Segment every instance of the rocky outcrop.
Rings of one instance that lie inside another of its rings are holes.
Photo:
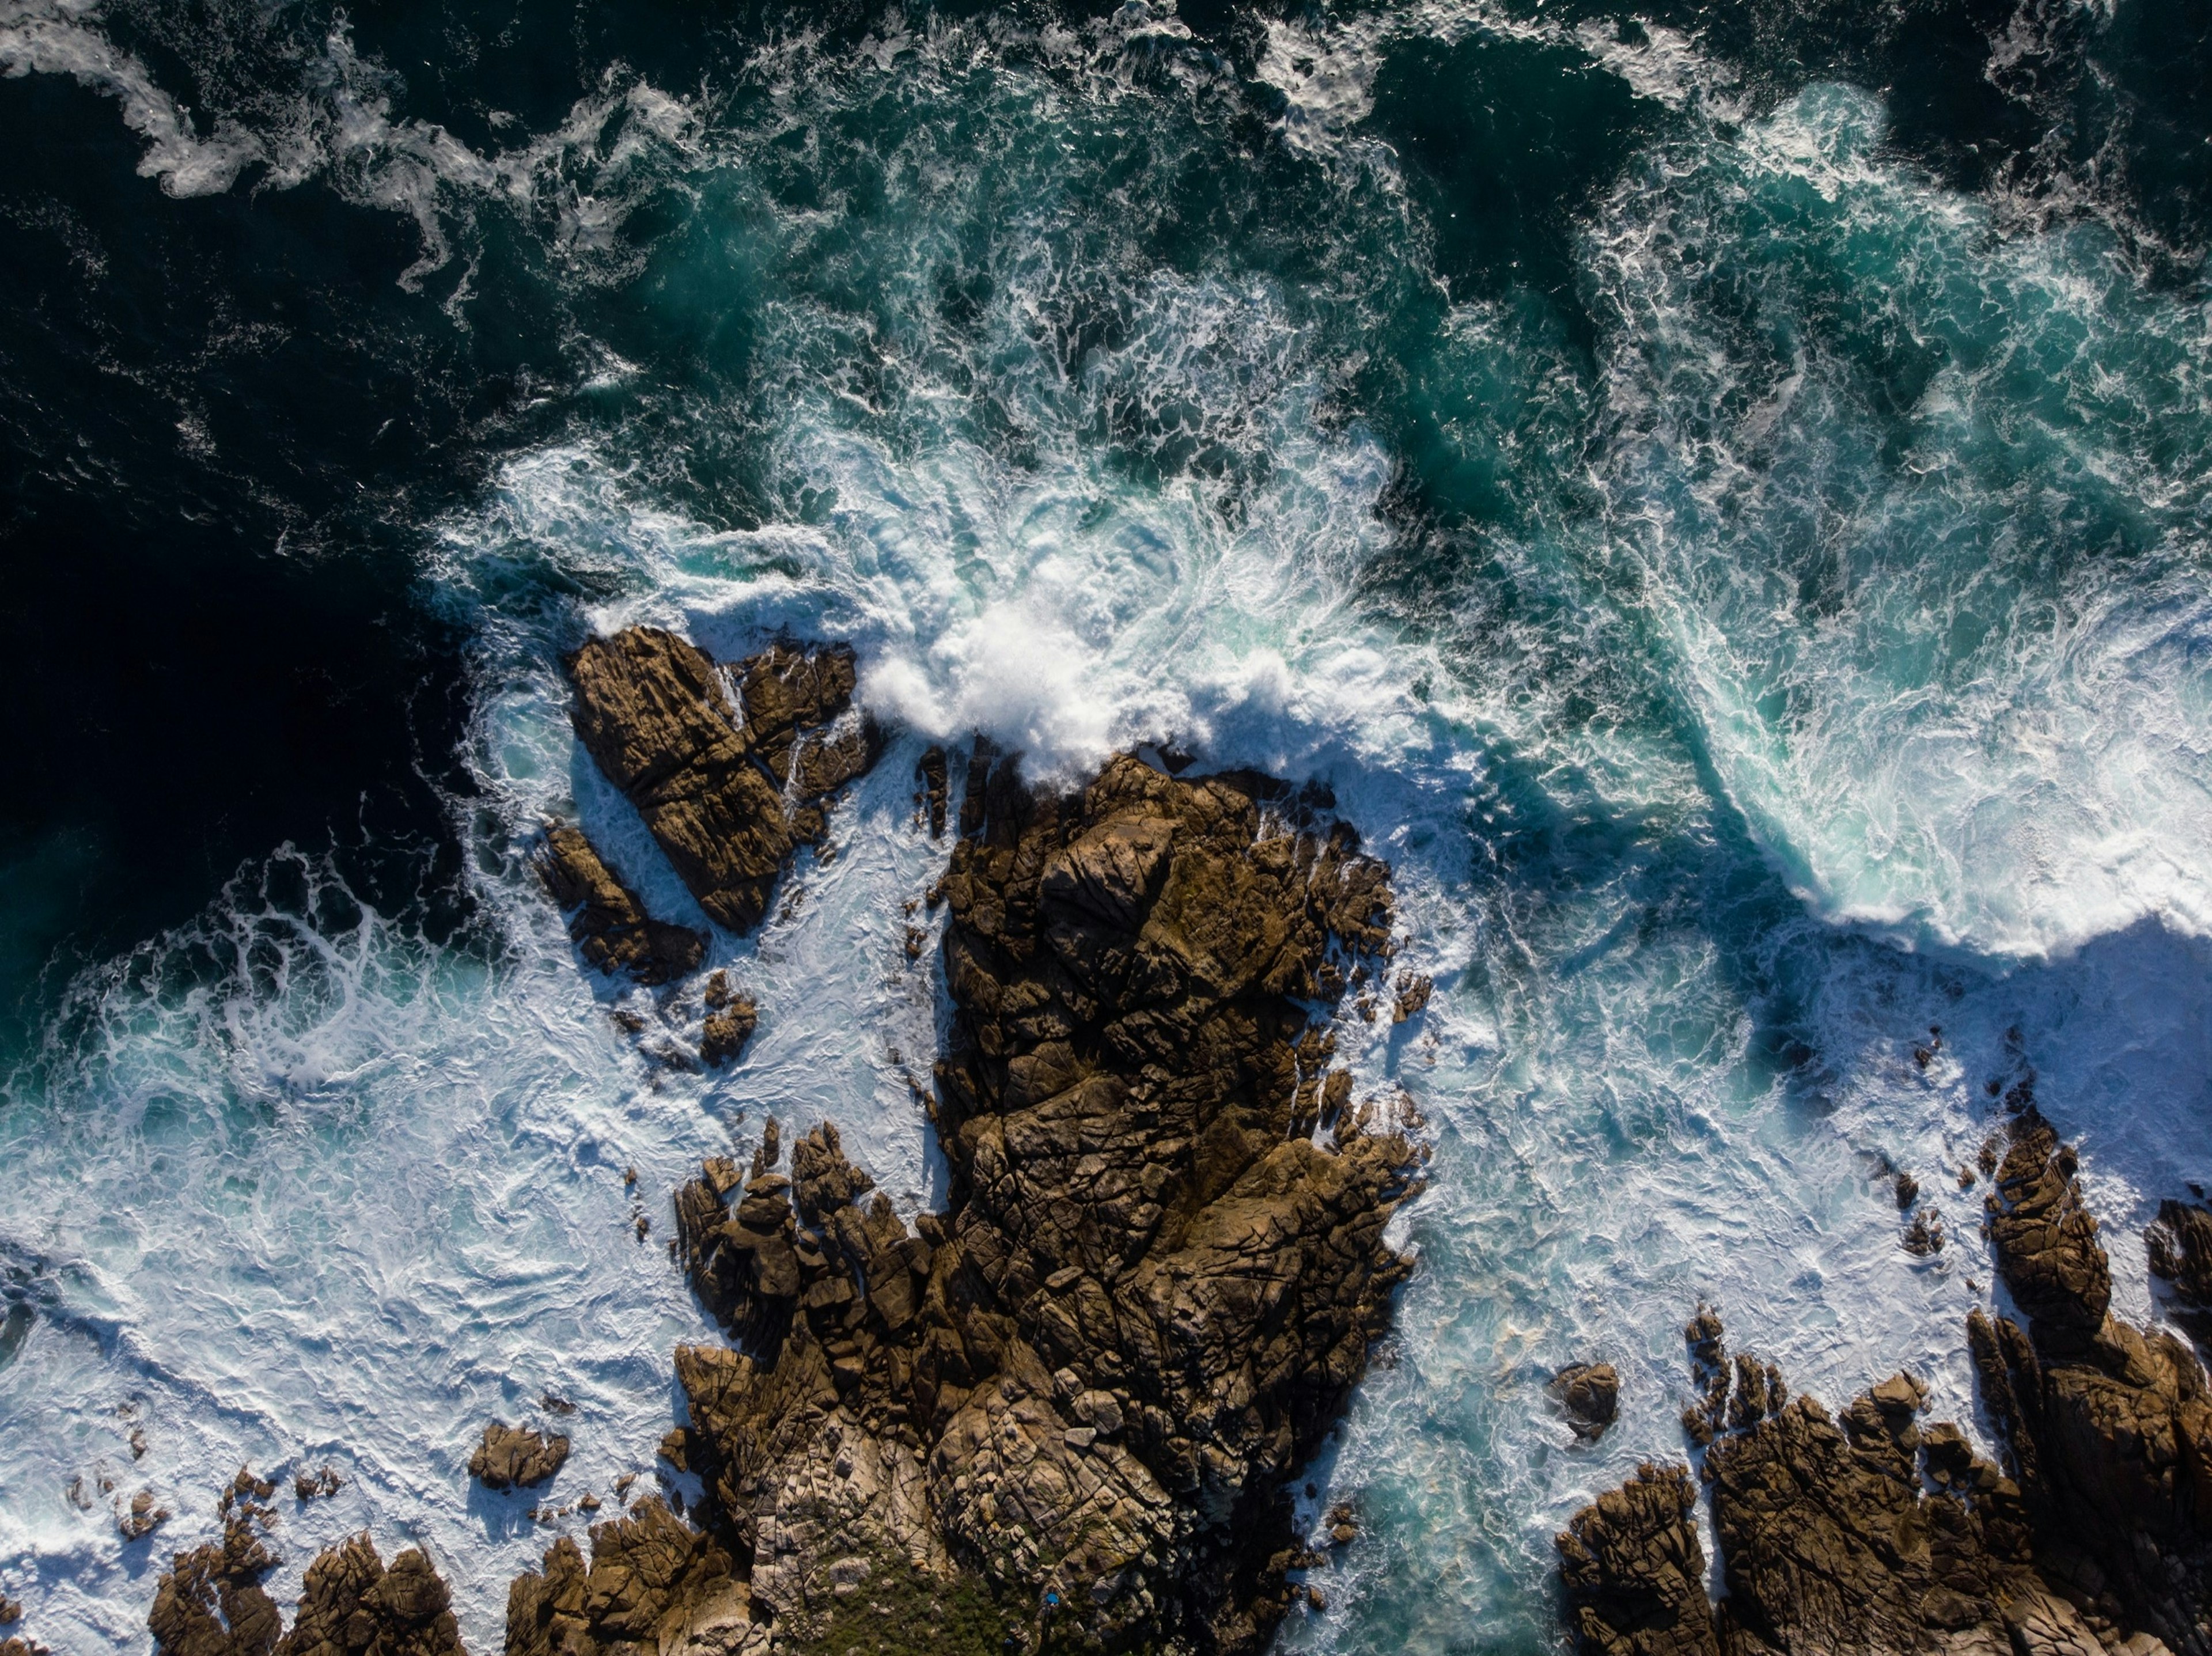
[[[1340,1413],[1410,1264],[1382,1240],[1418,1158],[1407,1138],[1343,1107],[1349,1089],[1323,1083],[1328,1044],[1300,1003],[1334,1004],[1356,962],[1386,948],[1390,921],[1386,870],[1279,786],[1249,776],[1175,780],[1132,759],[1117,760],[1080,796],[1039,796],[986,747],[970,764],[958,840],[940,889],[954,1028],[936,1073],[935,1126],[952,1169],[951,1206],[908,1229],[825,1125],[799,1140],[785,1175],[775,1126],[748,1172],[716,1160],[678,1195],[678,1247],[703,1304],[742,1344],[678,1352],[691,1423],[669,1447],[706,1480],[732,1556],[749,1559],[752,1609],[790,1648],[834,1647],[852,1605],[990,1606],[983,1649],[1052,1637],[1095,1649],[1174,1641],[1194,1651],[1251,1652],[1264,1644],[1289,1602],[1285,1573],[1303,1561],[1281,1489]],[[1314,1141],[1325,1107],[1338,1113],[1329,1143]]]
[[[710,976],[703,993],[707,1009],[700,1044],[700,1059],[712,1067],[736,1062],[758,1026],[757,1004],[732,987],[725,973],[719,971]]]
[[[1985,1404],[2014,1455],[2035,1529],[2037,1556],[2049,1574],[2104,1620],[2149,1632],[2179,1652],[2212,1652],[2212,1402],[2203,1371],[2189,1346],[2166,1331],[2141,1330],[2109,1315],[2110,1271],[2093,1221],[2083,1212],[2073,1152],[2032,1107],[2015,1121],[1989,1204],[2000,1267],[2014,1301],[2031,1319],[2025,1332],[2008,1319],[1976,1318],[1968,1332]]]
[[[726,673],[690,643],[661,629],[635,626],[611,637],[591,639],[566,661],[575,696],[571,717],[577,737],[603,773],[629,798],[676,870],[713,920],[737,932],[750,931],[765,914],[776,879],[794,850],[823,838],[829,797],[868,768],[880,746],[872,727],[849,708],[855,682],[854,653],[842,645],[804,651],[777,643]]]
[[[324,1551],[307,1568],[295,1626],[276,1647],[276,1656],[465,1656],[447,1587],[423,1553],[412,1548],[398,1554],[387,1569],[368,1536],[362,1533]]]
[[[1717,1656],[1718,1645],[1705,1586],[1706,1566],[1694,1519],[1696,1489],[1685,1466],[1645,1463],[1628,1482],[1577,1513],[1555,1543],[1561,1556],[1565,1617],[1582,1649],[1610,1656]]]
[[[630,1515],[592,1527],[590,1565],[574,1540],[563,1536],[547,1552],[543,1570],[519,1577],[509,1588],[506,1656],[612,1656],[635,1652],[663,1656],[754,1656],[769,1649],[769,1631],[751,1617],[750,1592],[733,1574],[731,1558],[710,1536],[682,1522],[659,1500],[647,1498]]]
[[[1660,1592],[1686,1556],[1661,1495],[1690,1489],[1686,1470],[1650,1470],[1586,1510],[1559,1539],[1567,1617],[1585,1651],[1717,1649],[1728,1653],[1973,1652],[2020,1656],[2203,1655],[2212,1648],[2212,1401],[2193,1353],[2172,1336],[2136,1329],[2110,1316],[2110,1266],[2082,1201],[2074,1153],[2024,1100],[1986,1204],[1998,1267],[2029,1328],[1975,1311],[1966,1330],[1986,1416],[2004,1447],[2005,1465],[1982,1459],[1954,1424],[1921,1425],[1923,1388],[1905,1374],[1881,1383],[1834,1417],[1814,1398],[1790,1397],[1774,1368],[1727,1352],[1718,1317],[1704,1307],[1686,1332],[1700,1398],[1683,1416],[1686,1435],[1700,1447],[1726,1591],[1717,1608]],[[1698,1643],[1700,1610],[1711,1641]]]
[[[534,1429],[514,1428],[495,1421],[487,1424],[469,1465],[470,1474],[489,1489],[498,1490],[535,1485],[553,1477],[568,1459],[571,1442],[565,1435],[546,1435]]]
[[[446,1585],[420,1550],[404,1550],[387,1570],[367,1535],[356,1536],[322,1552],[307,1568],[295,1625],[285,1633],[280,1611],[260,1582],[281,1562],[264,1543],[276,1517],[266,1502],[275,1486],[241,1470],[219,1501],[224,1538],[177,1556],[158,1584],[149,1621],[157,1656],[465,1656]]]
[[[1595,1441],[1613,1422],[1618,1411],[1619,1380],[1617,1371],[1608,1363],[1577,1363],[1560,1370],[1547,1389],[1560,1404],[1570,1426],[1578,1438]]]
[[[2168,1200],[2161,1203],[2158,1218],[2146,1231],[2147,1250],[2151,1273],[2166,1283],[2176,1305],[2172,1314],[2203,1348],[2212,1349],[2212,1209],[2200,1204]]]
[[[691,929],[650,918],[639,898],[612,873],[580,828],[556,824],[547,829],[545,844],[536,863],[541,877],[557,907],[568,916],[568,933],[588,964],[600,972],[626,971],[639,984],[657,986],[695,971],[704,955],[707,938]]]

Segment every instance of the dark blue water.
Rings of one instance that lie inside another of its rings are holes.
[[[759,1043],[728,1077],[672,1077],[611,1023],[520,861],[541,816],[578,814],[662,910],[690,899],[568,737],[556,660],[587,628],[651,618],[735,655],[780,628],[854,641],[866,700],[909,748],[983,729],[1058,777],[1146,737],[1326,781],[1400,870],[1407,959],[1439,982],[1425,1022],[1343,1031],[1363,1091],[1416,1103],[1437,1142],[1401,1328],[1316,1488],[1369,1515],[1301,1648],[1530,1651],[1554,1642],[1548,1538],[1577,1502],[1676,1441],[1680,1321],[1700,1294],[1828,1394],[1912,1362],[1964,1408],[1963,1313],[1989,1280],[1969,1199],[1932,1174],[1979,1144],[1988,1080],[2033,1064],[2116,1236],[2203,1165],[2212,1025],[2212,21],[2182,0],[1903,5],[915,8],[175,5],[0,0],[0,538],[16,784],[0,795],[0,998],[8,1007],[0,1293],[33,1313],[0,1360],[0,1582],[58,1650],[139,1643],[155,1557],[209,1528],[205,1489],[240,1462],[339,1461],[349,1490],[289,1542],[291,1581],[325,1526],[419,1538],[456,1584],[471,1648],[495,1647],[506,1580],[545,1544],[521,1513],[470,1501],[462,1466],[480,1419],[549,1386],[583,1401],[570,1495],[645,1465],[668,1407],[667,1350],[697,1319],[656,1252],[630,1240],[625,1166],[656,1191],[778,1113],[835,1116],[902,1203],[929,1199],[930,1165],[902,1072],[933,1041],[934,976],[905,962],[902,906],[933,877],[907,819],[904,748],[854,798],[791,917],[715,950],[763,1003]],[[1628,1377],[1623,1424],[1580,1451],[1541,1401],[1552,1367],[1599,1355]],[[1932,1265],[1903,1254],[1881,1158],[1922,1168],[1954,1240]],[[153,1488],[181,1515],[149,1546],[66,1495],[76,1477]],[[2120,1245],[2122,1298],[2148,1315],[2141,1260]]]

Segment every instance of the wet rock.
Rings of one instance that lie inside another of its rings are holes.
[[[941,839],[946,828],[949,796],[946,751],[941,747],[933,745],[926,750],[917,764],[916,776],[921,787],[920,800],[925,810],[931,839]]]
[[[805,652],[780,643],[737,666],[734,683],[697,647],[661,629],[640,627],[586,642],[566,663],[575,696],[571,719],[579,739],[604,773],[630,799],[678,872],[713,920],[735,931],[750,931],[766,913],[777,877],[794,850],[823,838],[827,796],[866,770],[880,747],[873,729],[848,712],[854,681],[853,652],[843,646]]]
[[[579,828],[559,824],[550,828],[536,866],[555,903],[568,916],[568,931],[588,964],[600,972],[624,971],[640,984],[653,986],[672,981],[696,969],[703,957],[707,938],[689,928],[651,919],[639,898],[619,881]]]
[[[1287,792],[1256,776],[1174,780],[1133,759],[1115,760],[1079,796],[1032,793],[1013,760],[978,743],[945,881],[946,979],[955,1013],[932,1102],[956,1203],[908,1228],[824,1124],[795,1144],[787,1180],[766,1147],[746,1180],[716,1162],[677,1194],[678,1253],[702,1303],[743,1344],[678,1351],[690,1416],[686,1459],[705,1480],[732,1556],[749,1558],[754,1611],[800,1648],[835,1623],[856,1581],[911,1578],[933,1594],[960,1580],[1021,1622],[1054,1594],[1059,1636],[1119,1648],[1146,1641],[1213,1652],[1255,1652],[1303,1591],[1287,1579],[1304,1556],[1278,1493],[1341,1412],[1411,1263],[1383,1244],[1383,1227],[1412,1189],[1414,1147],[1369,1118],[1333,1151],[1295,1136],[1305,998],[1330,998],[1321,977],[1332,946],[1370,960],[1389,937],[1388,875],[1344,829],[1318,829]]]
[[[1577,1437],[1595,1441],[1613,1423],[1617,1415],[1619,1385],[1617,1372],[1610,1363],[1572,1364],[1559,1373],[1547,1389],[1560,1404]]]
[[[1695,1522],[1696,1487],[1684,1465],[1644,1464],[1627,1483],[1577,1513],[1554,1543],[1561,1557],[1565,1618],[1581,1650],[1611,1656],[1718,1656],[1719,1647],[1705,1586],[1706,1566]]]
[[[2008,1147],[1996,1174],[1997,1189],[1985,1199],[1999,1267],[2016,1303],[2033,1322],[2039,1349],[2078,1354],[2089,1350],[2105,1321],[2111,1298],[2111,1276],[2095,1221],[2081,1200],[2075,1153],[2032,1106],[2012,1124]]]
[[[172,1515],[168,1509],[157,1504],[150,1489],[142,1489],[131,1499],[126,1509],[118,1507],[116,1516],[116,1529],[125,1541],[135,1541],[143,1538],[168,1520]]]
[[[496,1490],[534,1485],[552,1477],[567,1459],[570,1446],[568,1438],[563,1435],[545,1435],[532,1429],[512,1428],[495,1421],[484,1427],[481,1441],[469,1464],[470,1473],[487,1488]]]
[[[325,1550],[307,1568],[294,1627],[276,1647],[276,1656],[465,1656],[447,1587],[423,1553],[412,1548],[398,1554],[387,1569],[367,1534],[360,1534]]]
[[[2149,1267],[2154,1275],[2168,1283],[2178,1308],[2174,1316],[2203,1348],[2212,1349],[2212,1208],[2170,1199],[2161,1202],[2159,1216],[2145,1234]]]
[[[710,1065],[720,1066],[734,1062],[740,1055],[757,1027],[757,1007],[751,998],[737,992],[729,983],[726,974],[718,971],[710,977],[705,993],[708,1011],[703,1022],[700,1049],[702,1060]]]
[[[672,1656],[757,1656],[769,1648],[769,1629],[754,1623],[750,1592],[733,1574],[731,1559],[711,1536],[686,1524],[658,1499],[647,1499],[630,1515],[592,1526],[590,1564],[574,1540],[563,1536],[546,1552],[542,1571],[519,1576],[509,1586],[506,1656],[585,1656],[586,1653],[667,1652]]]
[[[1404,1023],[1426,1009],[1433,990],[1430,977],[1402,972],[1396,980],[1396,992],[1393,1016],[1393,1023]]]

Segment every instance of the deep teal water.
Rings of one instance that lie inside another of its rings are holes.
[[[901,1201],[927,1200],[934,1174],[902,1070],[934,1041],[935,980],[904,962],[901,903],[933,877],[904,773],[922,742],[986,730],[1052,777],[1142,739],[1323,779],[1400,871],[1407,960],[1440,986],[1425,1022],[1344,1031],[1364,1090],[1417,1106],[1436,1141],[1434,1186],[1408,1222],[1425,1265],[1314,1497],[1367,1513],[1296,1649],[1525,1652],[1554,1645],[1549,1537],[1579,1501],[1679,1441],[1680,1323],[1701,1295],[1805,1387],[1834,1395],[1909,1362],[1969,1410],[1960,1323],[1989,1281],[1972,1198],[1943,1176],[1981,1142],[1991,1081],[2035,1069],[2045,1108],[2081,1143],[2129,1308],[2150,1315],[2139,1222],[2206,1165],[2212,926],[2212,431],[2205,280],[2212,38],[2179,0],[2064,5],[933,9],[1,3],[0,526],[17,782],[0,800],[0,989],[9,1003],[0,1292],[24,1311],[0,1353],[0,1582],[58,1650],[138,1647],[159,1556],[212,1527],[205,1491],[240,1461],[342,1463],[348,1494],[301,1519],[284,1586],[328,1530],[421,1539],[457,1585],[471,1648],[496,1647],[505,1583],[546,1537],[461,1474],[477,1422],[550,1388],[581,1401],[570,1495],[645,1465],[669,1409],[668,1349],[699,1325],[657,1250],[630,1240],[623,1167],[658,1191],[761,1119],[835,1115]],[[904,743],[855,798],[791,919],[717,950],[763,1001],[757,1049],[713,1082],[657,1069],[611,1023],[520,862],[540,816],[576,811],[668,913],[690,901],[568,738],[556,662],[586,628],[644,617],[738,652],[779,628],[855,642],[867,701]],[[1596,1450],[1577,1449],[1541,1397],[1553,1368],[1594,1355],[1623,1368],[1625,1419]],[[156,1542],[128,1548],[67,1487],[104,1474],[179,1513]],[[1953,1240],[1931,1264],[1904,1254],[1882,1162],[1918,1168]]]

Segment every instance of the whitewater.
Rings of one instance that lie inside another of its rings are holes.
[[[270,847],[194,920],[73,976],[0,1100],[0,1585],[57,1652],[136,1649],[167,1556],[220,1534],[214,1495],[235,1470],[339,1471],[337,1496],[285,1510],[271,1593],[288,1604],[316,1550],[356,1530],[430,1552],[474,1651],[500,1648],[507,1582],[589,1515],[532,1516],[653,1471],[679,1343],[710,1336],[666,1250],[669,1192],[699,1162],[826,1119],[906,1215],[941,1201],[943,1169],[917,1101],[946,1015],[924,897],[943,863],[913,803],[920,753],[984,733],[1052,785],[1143,743],[1323,784],[1396,878],[1401,966],[1436,980],[1423,1017],[1339,1024],[1359,1093],[1409,1097],[1433,1144],[1428,1192],[1395,1222],[1422,1262],[1346,1427],[1297,1495],[1309,1519],[1350,1500],[1361,1528],[1282,1646],[1331,1653],[1554,1649],[1552,1538],[1575,1509],[1680,1443],[1684,1320],[1703,1299],[1799,1390],[1835,1400],[1903,1367],[1930,1381],[1934,1411],[1977,1431],[1962,1325],[1996,1291],[1968,1166],[2020,1079],[2080,1151],[2126,1316],[2156,1317],[2140,1234],[2159,1200],[2212,1177],[2212,319],[2202,288],[2151,282],[2096,215],[2026,221],[1896,152],[1880,94],[1825,79],[1762,103],[1688,33],[1437,5],[1270,23],[1248,77],[1160,4],[1079,22],[886,18],[855,45],[793,31],[746,47],[719,83],[659,84],[620,63],[558,124],[487,147],[403,111],[407,64],[374,62],[340,27],[278,56],[252,100],[191,110],[90,0],[6,0],[4,73],[73,79],[134,133],[145,176],[182,199],[321,189],[412,228],[405,283],[456,321],[518,261],[563,298],[558,417],[512,430],[459,500],[385,488],[367,506],[414,546],[420,604],[465,641],[467,786],[447,802],[477,926],[459,939],[366,901],[319,846]],[[755,1043],[724,1073],[681,1062],[686,1003],[586,973],[528,864],[542,822],[577,819],[659,916],[707,925],[635,816],[572,740],[560,658],[584,636],[646,621],[732,658],[780,634],[853,643],[863,703],[892,736],[757,935],[710,948],[761,1010]],[[1421,167],[1437,78],[1490,76],[1513,97],[1558,84],[1605,143],[1567,235],[1515,244],[1552,287],[1508,272]],[[568,1430],[575,1453],[548,1490],[498,1496],[467,1478],[477,1433],[493,1416]],[[1557,1368],[1598,1359],[1621,1371],[1620,1423],[1583,1446],[1544,1395]],[[1909,1255],[1890,1176],[1916,1174],[1948,1246]],[[174,1515],[148,1543],[120,1539],[113,1513],[144,1488]]]

